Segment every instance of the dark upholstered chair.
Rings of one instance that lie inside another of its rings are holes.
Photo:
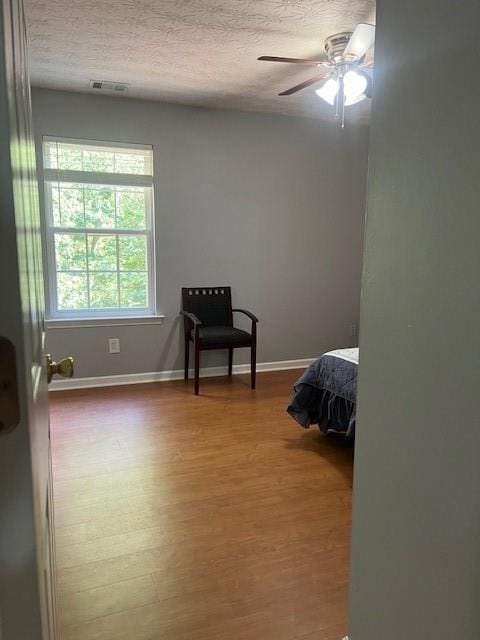
[[[195,288],[182,288],[182,314],[184,318],[185,344],[185,380],[188,380],[190,342],[193,342],[195,354],[195,395],[199,394],[200,351],[207,350],[228,349],[229,354],[228,365],[228,374],[232,375],[233,353],[233,348],[247,347],[251,348],[251,388],[255,390],[256,378],[256,326],[258,319],[250,312],[243,309],[232,309],[231,294],[231,287],[197,287]],[[251,333],[233,327],[233,312],[243,313],[252,320]]]

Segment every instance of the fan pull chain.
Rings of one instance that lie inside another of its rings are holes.
[[[342,130],[345,126],[345,103],[344,84],[344,80],[342,75],[339,79],[339,89],[337,94],[339,105],[341,112],[340,111],[341,123]]]

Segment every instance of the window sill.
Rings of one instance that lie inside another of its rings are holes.
[[[166,316],[160,315],[137,316],[102,318],[96,317],[92,318],[52,319],[47,319],[45,322],[47,329],[91,328],[106,326],[129,326],[144,325],[163,324]]]

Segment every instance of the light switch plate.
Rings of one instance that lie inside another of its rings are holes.
[[[108,343],[109,349],[109,353],[120,353],[120,339],[118,338],[109,338]]]

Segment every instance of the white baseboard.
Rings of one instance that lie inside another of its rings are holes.
[[[53,380],[49,387],[50,391],[90,388],[170,381],[183,379],[184,375],[183,370],[170,370],[170,371],[138,373],[80,378],[60,379]],[[305,358],[301,359],[261,363],[257,363],[257,372],[263,372],[307,368],[316,358]],[[227,366],[204,368],[200,374],[202,378],[228,375]],[[250,364],[233,365],[233,374],[244,374],[250,372]],[[190,377],[193,377],[193,370],[190,370]]]

